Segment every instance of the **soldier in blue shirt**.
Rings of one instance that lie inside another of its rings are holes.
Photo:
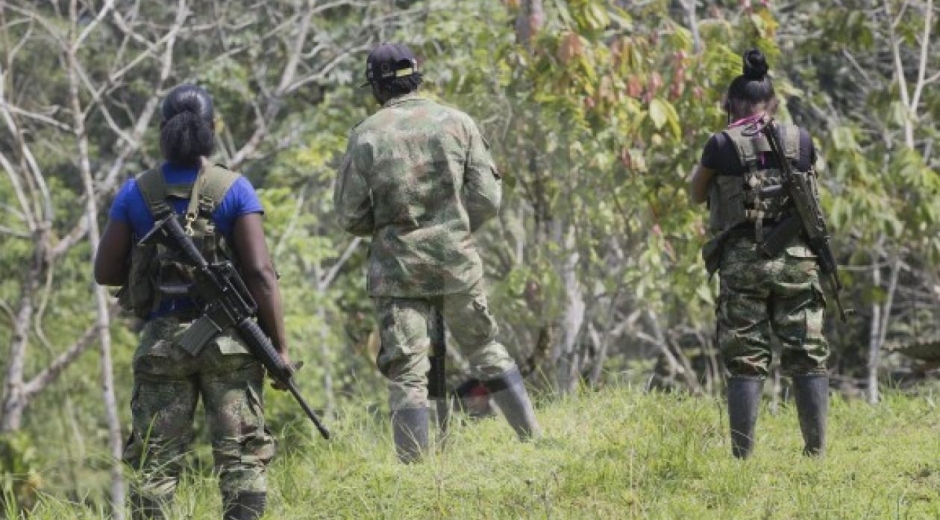
[[[133,362],[134,386],[131,402],[134,428],[123,458],[143,476],[131,492],[134,519],[162,519],[176,488],[184,455],[192,439],[195,408],[200,395],[204,401],[226,520],[256,519],[264,513],[266,498],[266,467],[274,454],[274,442],[264,423],[262,394],[264,370],[232,329],[221,332],[203,345],[183,345],[179,339],[199,316],[187,270],[159,246],[141,246],[136,243],[159,219],[173,214],[184,220],[201,252],[211,263],[227,256],[235,262],[258,306],[259,324],[284,358],[289,363],[278,282],[265,242],[262,221],[263,209],[250,183],[241,176],[206,161],[214,146],[213,110],[211,96],[201,87],[182,85],[171,91],[163,102],[160,143],[166,163],[125,182],[114,201],[95,259],[95,279],[102,285],[122,286],[122,304],[146,321]]]

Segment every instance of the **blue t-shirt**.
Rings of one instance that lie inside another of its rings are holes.
[[[229,241],[236,219],[241,216],[252,213],[263,213],[263,208],[250,182],[245,177],[238,177],[212,215],[212,220],[218,230]],[[136,183],[136,179],[132,178],[123,184],[112,204],[109,216],[111,220],[129,223],[136,238],[141,238],[151,230],[155,221]],[[190,184],[195,182],[198,172],[198,167],[181,167],[165,163],[161,167],[167,185]],[[178,214],[184,214],[190,199],[171,199],[171,204]]]
[[[263,208],[250,182],[245,177],[239,177],[231,187],[213,214],[211,218],[217,229],[230,244],[236,220],[241,216],[252,213],[264,213]],[[109,215],[111,220],[129,224],[136,240],[144,236],[153,228],[155,221],[137,185],[136,180],[132,178],[123,184],[112,204]],[[161,168],[167,185],[190,184],[195,182],[198,172],[198,167],[180,167],[165,162]],[[159,310],[150,314],[149,319],[165,315],[174,310],[190,309],[194,304],[190,299],[175,299],[162,301]],[[184,214],[190,199],[170,199],[171,205],[178,214]]]

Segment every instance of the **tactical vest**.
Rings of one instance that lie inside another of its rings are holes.
[[[172,203],[172,199],[190,199],[185,215],[179,215],[182,225],[208,262],[213,263],[232,256],[223,238],[217,231],[211,217],[239,175],[224,168],[206,163],[201,169],[194,183],[188,184],[168,185],[162,172],[158,169],[147,170],[136,178],[137,185],[155,222],[175,213]],[[143,319],[159,309],[163,300],[193,297],[193,281],[191,267],[179,262],[174,253],[157,244],[138,245],[132,247],[131,264],[127,283],[119,295],[122,306]]]
[[[770,155],[771,149],[764,133],[754,131],[750,124],[726,129],[723,134],[735,145],[740,163],[746,171],[743,175],[723,175],[724,172],[716,172],[709,193],[710,220],[709,225],[711,233],[715,235],[747,223],[754,224],[756,241],[762,241],[762,227],[765,222],[775,221],[786,215],[792,207],[792,202],[782,186],[782,170],[764,163]],[[794,161],[800,157],[799,128],[792,125],[778,125],[787,160]]]

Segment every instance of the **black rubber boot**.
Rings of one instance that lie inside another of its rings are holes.
[[[407,464],[417,462],[428,448],[428,434],[429,408],[409,408],[392,412],[393,436],[397,455],[400,461]]]
[[[514,367],[500,377],[484,382],[485,387],[491,392],[493,399],[510,425],[515,431],[520,440],[525,441],[540,436],[541,432],[522,378],[518,368]]]
[[[734,457],[741,459],[747,459],[752,454],[755,437],[755,430],[761,398],[763,385],[763,378],[737,376],[729,378],[727,392],[728,408],[731,436],[732,453]]]
[[[162,506],[164,502],[132,492],[130,497],[131,507],[131,518],[134,520],[165,520],[166,516],[163,511]]]
[[[829,398],[829,379],[827,374],[814,374],[793,377],[794,396],[796,403],[800,426],[805,443],[803,454],[809,456],[823,456],[825,451],[827,421]]]
[[[255,520],[263,516],[266,506],[266,493],[262,492],[244,492],[235,494],[223,494],[223,520]]]

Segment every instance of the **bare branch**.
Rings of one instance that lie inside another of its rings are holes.
[[[309,184],[305,184],[296,198],[294,210],[283,233],[274,248],[272,255],[275,261],[279,258],[288,238],[292,235],[300,216],[303,205],[306,199],[306,194]]]
[[[318,290],[322,292],[326,291],[335,279],[339,272],[355,251],[362,242],[362,237],[356,237],[349,245],[343,253],[322,279],[318,280]]]
[[[305,14],[301,15],[300,20],[300,24],[291,49],[287,62],[285,66],[278,86],[274,95],[281,96],[286,92],[289,86],[293,81],[299,61],[302,55],[302,51],[309,31],[311,19],[313,15],[312,3],[308,3],[308,8]]]
[[[26,118],[35,120],[49,125],[66,132],[72,132],[71,126],[55,119],[38,113],[30,111],[11,105],[0,97],[0,108],[8,110],[13,114],[19,115]]]
[[[23,386],[22,395],[25,399],[30,400],[58,379],[62,372],[75,362],[80,355],[93,345],[98,332],[96,324],[92,324],[68,347],[60,354],[46,367],[34,376]],[[109,310],[113,316],[118,312],[119,307],[115,303]]]
[[[845,58],[851,63],[853,67],[861,76],[870,87],[873,84],[870,76],[863,66],[861,66],[853,55],[846,49],[842,49],[842,53]]]
[[[927,3],[924,15],[924,26],[921,44],[921,48],[920,59],[918,67],[918,78],[909,108],[912,114],[916,117],[921,96],[925,86],[927,84],[926,77],[931,39],[933,17],[933,0],[927,0]]]
[[[889,26],[889,39],[894,62],[895,71],[895,75],[899,85],[899,90],[902,102],[905,107],[909,109],[911,105],[909,93],[900,51],[900,42],[895,30],[897,25],[900,21],[904,11],[905,11],[909,2],[905,2],[898,17]],[[913,149],[915,145],[913,131],[913,124],[909,113],[904,122],[905,142],[908,147]],[[883,7],[885,12],[889,19],[891,18],[889,0],[883,0]]]
[[[164,86],[172,71],[173,61],[173,51],[175,47],[177,37],[189,14],[185,0],[178,0],[176,17],[172,26],[163,40],[165,45],[160,76],[153,90],[154,94],[141,112],[131,134],[131,139],[115,161],[107,175],[99,185],[98,193],[107,193],[111,190],[128,157],[139,149],[142,137],[146,131],[153,116],[159,104],[159,98],[162,93]]]
[[[938,71],[938,72],[927,78],[924,80],[925,85],[934,83],[940,80],[940,71]]]
[[[350,47],[340,53],[324,65],[320,67],[317,73],[311,74],[294,82],[287,90],[286,93],[292,93],[304,86],[312,82],[324,80],[328,75],[331,72],[351,54],[359,53],[370,49],[369,43],[363,43],[356,46]]]
[[[30,231],[34,231],[37,227],[34,215],[32,211],[27,197],[20,182],[20,178],[13,165],[5,155],[0,150],[0,165],[8,175],[23,216]],[[1,77],[0,79],[0,84],[4,83]]]
[[[114,3],[114,0],[106,0],[106,2],[102,9],[94,19],[89,23],[78,37],[72,44],[73,49],[78,49],[81,45],[100,23],[113,7]]]
[[[32,176],[26,178],[27,182],[31,182],[38,186],[40,192],[42,211],[30,210],[28,205],[23,207],[26,212],[31,214],[31,229],[35,228],[41,220],[46,227],[53,217],[52,201],[45,179],[33,154],[22,133],[7,107],[7,103],[3,101],[0,105],[0,114],[10,132],[16,139],[20,154],[28,167],[24,169]],[[0,100],[6,100],[5,89],[6,75],[0,69]],[[15,175],[11,163],[3,159],[4,165],[11,177]],[[21,194],[25,199],[20,199],[21,205],[25,200],[26,192],[17,193],[18,200]]]
[[[0,233],[12,236],[18,238],[29,239],[30,237],[29,233],[12,229],[5,226],[0,226]]]

